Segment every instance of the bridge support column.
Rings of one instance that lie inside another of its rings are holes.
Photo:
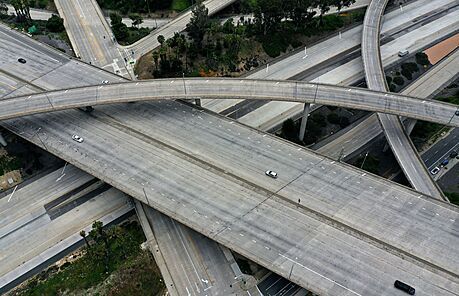
[[[405,124],[405,128],[407,135],[411,135],[410,134],[414,128],[415,124],[416,124],[417,120],[413,119],[407,119]]]
[[[0,145],[5,146],[7,146],[7,143],[3,137],[0,131]]]
[[[197,106],[201,107],[201,100],[202,99],[198,98],[196,100],[195,98],[195,103]]]
[[[307,122],[309,114],[310,108],[310,103],[305,103],[304,107],[303,114],[300,127],[299,136],[298,136],[300,141],[303,141],[305,135]]]

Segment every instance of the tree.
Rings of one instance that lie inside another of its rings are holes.
[[[163,35],[159,35],[157,38],[157,40],[160,44],[161,46],[162,47],[165,41],[165,37]]]
[[[111,13],[110,16],[111,26],[116,39],[119,41],[122,41],[126,39],[129,35],[127,26],[123,23],[122,22],[122,18],[119,14],[115,13]]]
[[[49,31],[57,33],[61,32],[65,30],[63,22],[63,19],[58,16],[54,14],[47,20],[46,27]]]
[[[107,235],[103,228],[103,223],[100,221],[95,221],[92,226],[92,231],[91,229],[90,235],[96,242],[100,244],[102,242],[104,247],[104,251],[103,249],[104,254],[105,270],[108,271],[108,263],[110,255],[110,248]]]
[[[88,252],[90,248],[90,246],[86,236],[86,232],[83,230],[81,230],[79,234],[80,234],[80,235],[84,240],[86,244],[87,248]]]
[[[130,14],[129,17],[130,18],[132,22],[132,26],[138,28],[139,25],[143,23],[143,21],[142,17],[138,14]]]
[[[192,11],[192,16],[189,23],[187,24],[186,29],[190,36],[194,41],[197,45],[201,45],[203,39],[207,29],[210,27],[210,22],[208,14],[208,9],[203,5],[202,0],[198,0],[195,6]]]
[[[11,0],[10,2],[13,7],[14,7],[18,21],[23,22],[28,22],[31,20],[30,11],[30,5],[29,0]]]
[[[5,2],[4,4],[3,0],[1,3],[0,1],[0,15],[6,15],[8,12],[8,8],[6,4]]]
[[[152,52],[153,61],[155,66],[155,70],[157,71],[158,70],[159,56],[159,52],[155,50],[155,51]]]

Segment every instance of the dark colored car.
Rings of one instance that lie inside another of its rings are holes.
[[[445,166],[449,164],[449,159],[447,158],[445,158],[441,163],[440,165],[443,166]]]
[[[455,113],[455,115],[459,116],[459,110],[456,110]]]
[[[415,289],[407,284],[404,283],[398,280],[397,279],[394,283],[394,285],[396,288],[401,290],[411,295],[414,295],[415,293]]]
[[[456,151],[452,151],[449,156],[451,157],[449,158],[454,158],[458,156],[458,153]]]
[[[19,62],[23,64],[27,63],[25,62],[27,61],[23,58],[19,58],[18,61]]]

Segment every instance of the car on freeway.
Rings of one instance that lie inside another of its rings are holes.
[[[267,170],[265,173],[266,175],[272,178],[276,179],[278,175],[277,173],[271,170]]]
[[[451,157],[449,158],[454,158],[458,156],[458,152],[454,151],[452,151],[449,156]]]
[[[27,61],[23,58],[18,58],[18,62],[22,63],[23,64],[27,63],[25,62]]]
[[[440,170],[440,168],[438,167],[436,167],[432,169],[431,172],[432,175],[436,175]]]
[[[409,51],[405,49],[404,50],[400,50],[398,53],[398,56],[401,57],[408,55]]]
[[[109,84],[109,81],[108,80],[104,80],[103,79],[102,84]]]
[[[74,134],[73,136],[72,134],[72,139],[77,142],[80,143],[81,143],[85,140],[83,138],[78,135]]]
[[[409,285],[398,280],[397,279],[394,283],[394,285],[396,288],[401,290],[409,294],[410,295],[414,295],[415,293],[415,289]]]
[[[440,163],[441,166],[445,166],[449,164],[449,160],[450,159],[446,158]]]
[[[456,116],[459,116],[459,110],[456,110],[455,113]]]

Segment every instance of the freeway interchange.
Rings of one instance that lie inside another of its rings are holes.
[[[459,126],[459,107],[455,105],[431,100],[421,100],[416,98],[356,88],[291,81],[224,79],[219,78],[213,79],[200,78],[188,79],[171,78],[173,79],[157,79],[148,81],[124,83],[68,89],[9,98],[0,101],[0,120],[38,113],[54,111],[87,106],[94,106],[113,103],[123,103],[141,101],[145,100],[218,98],[222,99],[243,98],[258,100],[300,102],[335,106],[394,114],[438,123],[453,126]]]
[[[4,126],[51,152],[65,159],[136,198],[255,261],[316,292],[333,295],[381,295],[391,286],[393,277],[405,278],[427,295],[454,295],[458,288],[456,238],[450,234],[457,232],[457,208],[434,200],[427,196],[363,172],[216,115],[183,103],[162,101],[127,105],[102,106],[95,111],[93,119],[74,109],[4,121]],[[66,66],[56,68],[53,74],[41,80],[43,90],[62,88],[62,75],[73,81],[84,78],[82,72],[73,70],[83,68],[94,78],[90,84],[98,84],[108,74],[75,62],[67,63],[63,57]],[[132,87],[115,84],[104,86],[108,98],[115,93],[126,95]],[[183,81],[186,89],[194,83],[177,78],[163,87],[166,93],[171,90],[171,84],[178,84],[179,97],[184,98]],[[273,168],[281,174],[276,182],[265,179],[264,170]],[[69,137],[74,131],[85,137],[84,145],[75,144]],[[63,89],[60,94],[74,91],[78,100],[87,89]],[[448,106],[448,113],[454,121],[454,106]],[[350,278],[347,266],[355,267]],[[23,88],[22,93],[30,93],[30,89]],[[9,93],[10,98],[21,93]],[[140,86],[151,82],[138,82]]]

